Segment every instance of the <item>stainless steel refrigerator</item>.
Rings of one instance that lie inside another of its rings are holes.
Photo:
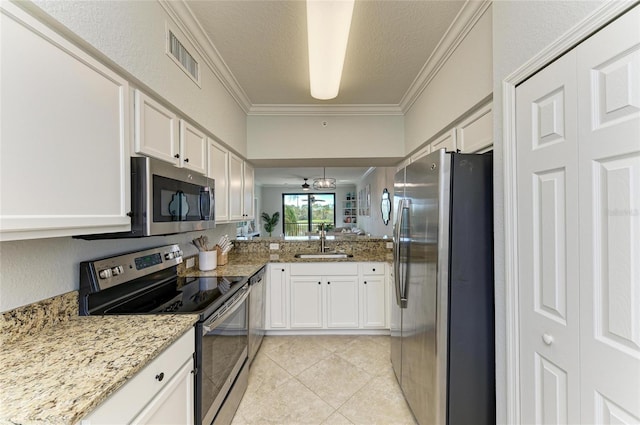
[[[492,155],[450,153],[439,150],[410,164],[396,174],[394,186],[394,247],[395,301],[392,305],[391,326],[391,358],[395,374],[414,416],[420,425],[443,424],[495,424],[495,390],[494,333]]]

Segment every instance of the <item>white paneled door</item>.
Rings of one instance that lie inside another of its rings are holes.
[[[521,411],[523,423],[548,424],[579,423],[579,324],[578,221],[577,110],[575,73],[576,53],[570,52],[537,74],[517,89],[516,107],[517,127],[519,269]]]
[[[518,209],[518,270],[520,362],[521,423],[565,424],[569,423],[640,424],[640,24],[640,6],[637,6],[516,88]]]
[[[580,284],[581,332],[580,336],[582,379],[582,423],[613,424],[640,424],[640,6],[636,8],[579,46],[577,60],[577,81],[580,94],[578,108],[579,131],[580,215]]]

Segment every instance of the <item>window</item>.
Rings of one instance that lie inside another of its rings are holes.
[[[321,223],[324,223],[329,229],[335,227],[335,194],[321,193],[309,194],[306,193],[302,194],[283,194],[283,208],[282,219],[285,236],[306,236],[308,232],[317,232]]]

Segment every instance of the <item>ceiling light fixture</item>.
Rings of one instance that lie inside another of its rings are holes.
[[[307,0],[307,19],[310,79],[311,96],[317,99],[324,100],[333,99],[338,95],[354,5],[354,0]]]
[[[326,178],[326,168],[323,168],[323,177],[322,179],[318,178],[314,179],[313,184],[313,188],[317,190],[321,190],[334,189],[336,188],[336,179],[334,178]]]
[[[304,182],[301,186],[303,191],[307,191],[310,190],[310,186],[307,181],[309,179],[305,178],[304,177]]]

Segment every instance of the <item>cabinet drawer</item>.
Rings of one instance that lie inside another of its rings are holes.
[[[371,263],[360,263],[361,273],[364,275],[385,275],[385,263],[381,262],[373,262]]]
[[[358,275],[358,267],[357,263],[341,262],[327,262],[323,263],[292,263],[290,267],[290,275],[299,275],[303,276],[308,275],[320,275],[324,276],[341,275]]]
[[[128,423],[170,382],[172,378],[187,361],[192,359],[195,348],[195,332],[192,328],[182,336],[126,383],[105,401],[82,420],[82,424],[89,424],[93,425],[102,424]],[[161,381],[157,378],[161,373],[163,377]]]

